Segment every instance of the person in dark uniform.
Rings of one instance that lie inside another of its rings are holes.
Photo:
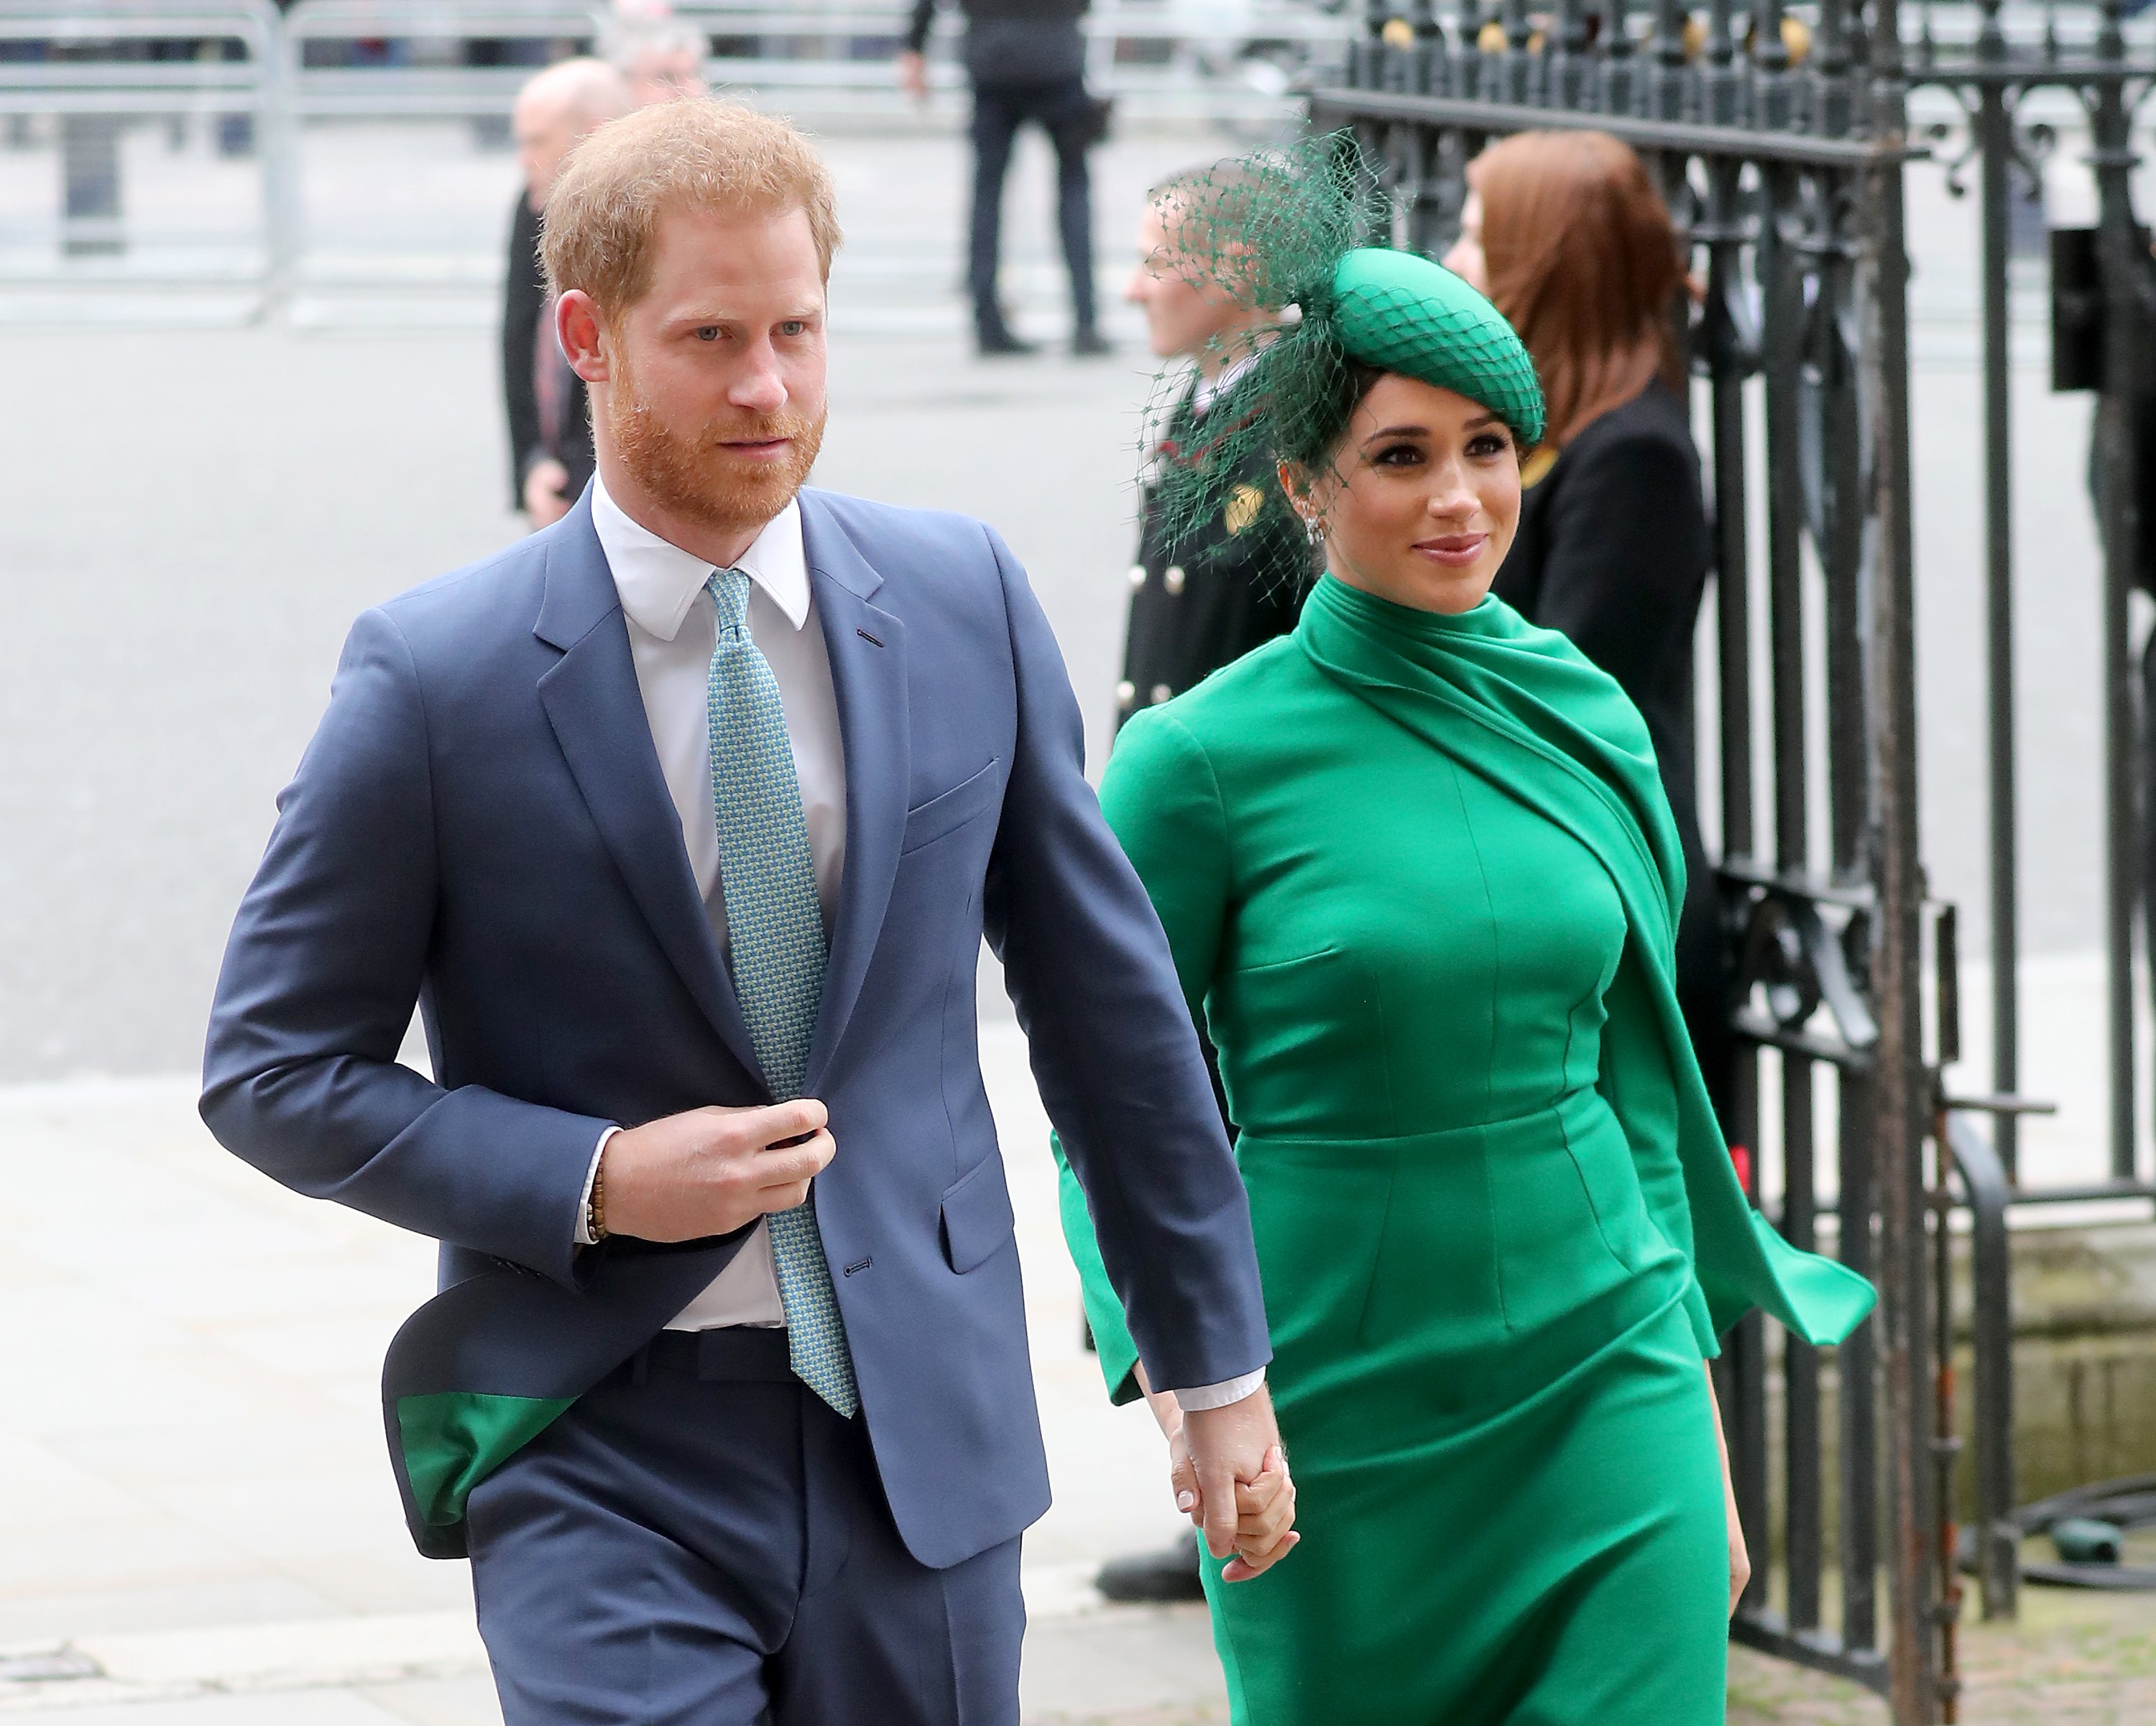
[[[1188,362],[1190,376],[1177,391],[1152,454],[1153,479],[1142,492],[1137,557],[1127,573],[1132,593],[1122,680],[1116,689],[1116,730],[1140,707],[1166,701],[1266,641],[1292,629],[1317,570],[1312,546],[1282,494],[1271,458],[1253,453],[1225,485],[1226,506],[1195,521],[1178,521],[1163,506],[1156,480],[1162,464],[1202,457],[1210,416],[1235,411],[1220,402],[1263,338],[1264,319],[1211,285],[1209,270],[1178,254],[1177,225],[1193,197],[1233,196],[1236,164],[1224,163],[1178,176],[1152,189],[1139,228],[1139,261],[1124,294],[1145,313],[1152,352],[1164,362]],[[1202,1600],[1199,1542],[1194,1536],[1162,1549],[1114,1559],[1101,1569],[1096,1585],[1111,1600]],[[1216,1060],[1202,1025],[1198,1028],[1224,1121],[1228,1114]]]
[[[1667,209],[1645,167],[1627,145],[1604,133],[1522,133],[1490,147],[1471,164],[1461,240],[1444,261],[1506,311],[1533,357],[1548,402],[1548,439],[1527,462],[1519,529],[1493,590],[1530,621],[1559,631],[1618,683],[1645,717],[1686,860],[1688,882],[1677,939],[1677,995],[1712,1102],[1727,1130],[1736,1049],[1730,1029],[1730,975],[1715,880],[1700,834],[1696,778],[1692,644],[1714,552],[1674,332],[1686,280]]]
[[[1253,454],[1234,479],[1224,511],[1188,523],[1168,519],[1151,483],[1142,492],[1137,557],[1127,574],[1132,593],[1122,681],[1117,690],[1117,727],[1138,707],[1167,701],[1260,645],[1292,629],[1313,571],[1310,546],[1281,491],[1270,457]],[[1140,260],[1124,295],[1145,312],[1152,352],[1163,360],[1190,362],[1188,382],[1177,394],[1153,449],[1153,466],[1202,457],[1210,412],[1252,357],[1262,334],[1261,316],[1232,301],[1177,255],[1175,233],[1185,187],[1230,172],[1224,167],[1179,176],[1152,189],[1139,229]]]
[[[1036,347],[1009,330],[997,292],[1003,192],[1015,134],[1027,122],[1039,123],[1048,134],[1058,158],[1058,223],[1071,285],[1074,355],[1091,357],[1110,351],[1096,325],[1087,152],[1102,134],[1104,109],[1088,95],[1084,84],[1085,40],[1079,23],[1088,0],[957,0],[968,24],[963,57],[974,99],[970,132],[975,156],[968,270],[978,352],[984,357],[1027,354]],[[900,83],[918,101],[927,95],[926,45],[937,0],[914,0],[906,44],[896,61]]]

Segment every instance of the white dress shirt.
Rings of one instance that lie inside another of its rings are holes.
[[[716,641],[716,610],[706,585],[715,567],[655,535],[625,514],[597,479],[593,486],[593,523],[620,597],[639,686],[662,773],[679,817],[688,859],[722,953],[727,939],[709,754],[708,680]],[[844,857],[846,789],[843,741],[826,644],[816,614],[807,569],[798,503],[791,503],[764,528],[736,565],[749,577],[748,631],[772,670],[784,709],[827,937],[831,930]],[[759,1221],[727,1266],[666,1328],[686,1332],[732,1326],[783,1328],[785,1322],[766,1225]],[[1220,1407],[1250,1394],[1264,1379],[1261,1371],[1222,1384],[1175,1392],[1185,1409]],[[577,1228],[579,1244],[590,1244],[581,1208]],[[592,1173],[614,1129],[595,1148]]]

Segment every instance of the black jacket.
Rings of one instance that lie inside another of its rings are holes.
[[[1163,529],[1151,486],[1143,493],[1137,561],[1128,573],[1132,591],[1116,726],[1137,708],[1180,694],[1214,671],[1294,626],[1312,575],[1312,555],[1299,524],[1281,494],[1270,459],[1255,453],[1238,474],[1222,512],[1173,537]],[[1203,426],[1186,393],[1169,419],[1168,441],[1185,447]]]
[[[1684,405],[1658,383],[1632,401],[1591,421],[1524,496],[1517,538],[1494,583],[1496,593],[1533,623],[1560,631],[1621,686],[1645,717],[1687,861],[1688,890],[1679,938],[1678,993],[1717,1106],[1727,1106],[1728,1048],[1722,949],[1716,890],[1700,833],[1696,777],[1693,659],[1694,633],[1714,554],[1698,460]]]
[[[1082,75],[1085,44],[1078,23],[1090,0],[957,0],[968,26],[963,56],[970,78],[977,84],[1040,84]],[[937,0],[915,0],[905,44],[912,52],[924,51]]]
[[[1702,491],[1700,464],[1684,408],[1658,383],[1632,401],[1593,420],[1523,498],[1517,539],[1494,583],[1496,593],[1532,622],[1560,631],[1625,689],[1647,722],[1673,806],[1695,822],[1692,644],[1713,547]]]
[[[565,420],[569,429],[556,448],[549,446],[542,431],[534,380],[534,357],[540,322],[548,298],[538,251],[542,219],[521,191],[512,215],[501,337],[502,376],[511,461],[511,508],[522,508],[525,478],[533,463],[547,456],[561,460],[569,475],[567,494],[573,501],[588,482],[595,466],[586,387],[563,365],[567,390]]]

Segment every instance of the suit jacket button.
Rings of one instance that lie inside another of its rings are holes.
[[[1136,688],[1132,682],[1127,680],[1118,684],[1116,691],[1116,698],[1119,710],[1128,712],[1134,706],[1136,696]]]
[[[1172,698],[1173,691],[1168,685],[1162,683],[1154,686],[1152,690],[1150,698],[1152,704],[1164,703]]]
[[[1133,592],[1141,591],[1144,587],[1147,578],[1147,573],[1143,564],[1133,564],[1127,573],[1128,583]]]
[[[1167,591],[1171,596],[1179,595],[1184,588],[1186,577],[1184,569],[1180,565],[1171,565],[1164,571],[1163,582]]]

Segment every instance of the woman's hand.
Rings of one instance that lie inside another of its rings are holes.
[[[1712,1375],[1712,1365],[1706,1366],[1709,1405],[1719,1457],[1724,1491],[1725,1522],[1729,1583],[1728,1616],[1732,1619],[1751,1578],[1751,1564],[1735,1495],[1730,1460]]]
[[[1751,1567],[1725,1451],[1722,1460],[1725,1492],[1725,1513],[1729,1580],[1728,1614],[1732,1619],[1750,1580]]]

